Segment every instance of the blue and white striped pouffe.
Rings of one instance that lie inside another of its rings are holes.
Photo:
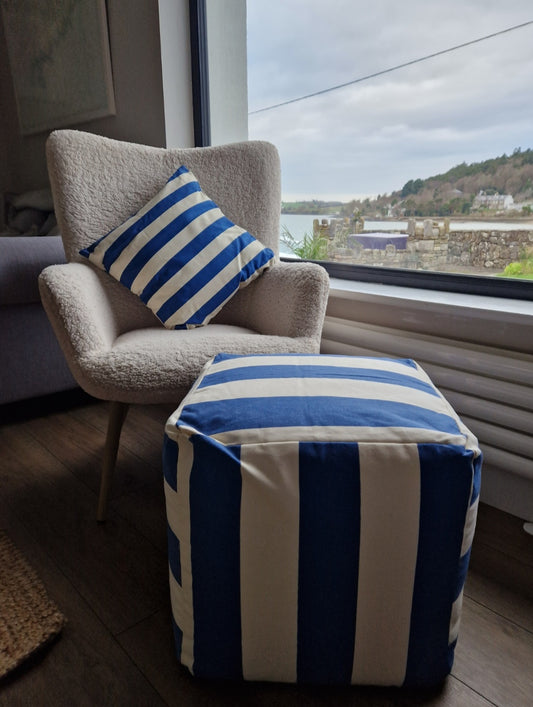
[[[462,593],[474,531],[480,480],[481,455],[476,440],[414,361],[320,355],[277,355],[237,356],[221,354],[208,363],[190,393],[167,423],[163,456],[168,527],[171,600],[178,657],[194,674],[202,677],[345,684],[428,685],[442,681],[451,669],[461,610]]]

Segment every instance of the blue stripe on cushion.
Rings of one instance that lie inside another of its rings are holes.
[[[174,328],[185,328],[191,325],[199,325],[204,319],[208,313],[216,311],[241,284],[251,277],[254,273],[262,268],[274,254],[270,250],[266,248],[260,253],[243,268],[230,280],[210,299],[191,316],[187,321],[185,325]]]
[[[166,481],[174,491],[177,491],[177,472],[178,450],[178,444],[165,435],[163,441],[163,450],[162,454],[164,475]]]
[[[421,475],[420,519],[418,552],[413,601],[405,685],[430,685],[440,682],[450,671],[453,659],[453,649],[449,651],[448,642],[451,610],[457,583],[458,565],[462,545],[464,524],[470,497],[472,481],[472,452],[454,445],[418,444]]]
[[[90,245],[80,250],[80,254],[87,258],[91,255],[99,244],[108,236],[110,232],[108,232],[95,241]]]
[[[189,171],[185,165],[181,165],[169,179],[169,182],[184,174],[188,174],[190,172]]]
[[[237,273],[232,279],[227,282],[225,286],[221,289],[189,318],[185,324],[178,328],[186,328],[192,325],[197,325],[201,323],[207,313],[213,311],[226,301],[229,294],[235,290],[241,280],[240,273]]]
[[[255,240],[248,232],[244,232],[231,242],[213,258],[166,301],[156,312],[156,316],[164,322],[168,320],[179,307],[181,303],[190,299],[206,285],[211,282],[220,271],[238,255],[247,245]],[[224,280],[224,286],[228,285],[228,281]]]
[[[242,678],[241,622],[240,615],[240,504],[241,492],[240,447],[223,447],[212,440],[196,435],[190,438],[194,449],[194,458],[190,478],[190,524],[191,568],[193,579],[194,643],[194,656],[193,671],[195,675],[217,678]]]
[[[167,524],[167,537],[168,553],[169,567],[177,583],[181,586],[181,569],[180,548],[180,544],[179,540],[168,523]]]
[[[199,232],[192,240],[188,242],[167,261],[146,285],[140,296],[143,302],[148,302],[161,286],[177,273],[176,272],[184,266],[218,236],[233,225],[226,217],[222,216],[207,227]]]
[[[247,281],[256,271],[259,271],[267,265],[270,260],[274,257],[274,252],[270,249],[266,247],[245,265],[240,269],[240,282],[243,283]]]
[[[298,595],[298,628],[297,681],[306,682],[350,684],[354,652],[354,636],[356,617],[360,520],[360,486],[357,444],[300,443],[300,521]]]
[[[297,364],[291,365],[283,364],[268,366],[250,366],[238,367],[208,374],[204,376],[199,387],[205,387],[240,380],[291,378],[338,378],[354,380],[360,380],[404,386],[424,391],[435,396],[440,397],[432,385],[411,376],[385,370],[346,367],[331,365]]]
[[[344,426],[419,428],[431,429],[453,434],[462,434],[454,418],[413,405],[384,400],[356,399],[320,396],[301,397],[297,396],[260,398],[242,398],[194,403],[184,406],[180,416],[180,423],[189,425],[207,435],[211,435],[237,429],[296,426],[321,426],[325,427]]]
[[[129,288],[139,273],[154,255],[186,227],[194,219],[209,211],[217,208],[213,201],[203,201],[191,207],[178,216],[149,240],[145,244],[130,261],[128,265],[123,271],[120,278],[120,282]]]
[[[115,261],[138,234],[183,198],[194,192],[200,191],[199,184],[192,182],[184,185],[160,200],[148,211],[142,216],[136,219],[109,247],[103,256],[102,263],[104,268],[108,271]]]

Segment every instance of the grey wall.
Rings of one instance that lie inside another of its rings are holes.
[[[167,120],[173,143],[188,146],[193,145],[192,120],[192,103],[190,95],[190,50],[188,42],[188,0],[111,0],[107,0],[109,33],[117,115],[71,126],[113,138],[164,147],[167,143],[167,129],[165,123],[165,102],[167,105]],[[48,182],[44,149],[47,132],[24,137],[20,133],[2,20],[0,15],[0,190],[17,192],[44,187]],[[163,82],[162,57],[173,66],[166,68],[166,85],[164,90]],[[160,35],[160,4],[164,22],[163,53]],[[169,95],[172,95],[174,110],[168,111]],[[177,38],[173,46],[171,38],[174,31]],[[177,94],[182,98],[178,103]]]

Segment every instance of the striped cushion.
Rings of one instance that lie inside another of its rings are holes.
[[[177,650],[180,660],[197,676],[343,684],[428,685],[440,682],[451,670],[461,608],[462,593],[474,530],[479,490],[481,457],[476,440],[414,361],[316,355],[218,356],[205,367],[201,377],[167,424],[164,451],[171,597]]]
[[[170,178],[163,189],[133,216],[80,253],[134,292],[151,309],[167,328],[176,329],[191,328],[206,324],[239,289],[249,283],[273,263],[275,254],[246,231],[230,221],[202,190],[196,178],[185,166],[181,166]]]

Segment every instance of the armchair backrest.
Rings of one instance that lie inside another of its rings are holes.
[[[275,147],[267,142],[253,141],[203,148],[168,149],[123,142],[76,130],[60,130],[50,133],[46,147],[48,167],[58,223],[68,261],[86,261],[79,253],[79,249],[86,247],[118,225],[134,213],[159,191],[174,171],[183,163],[193,172],[203,189],[228,218],[247,230],[279,255],[279,222],[281,201],[279,156]]]

